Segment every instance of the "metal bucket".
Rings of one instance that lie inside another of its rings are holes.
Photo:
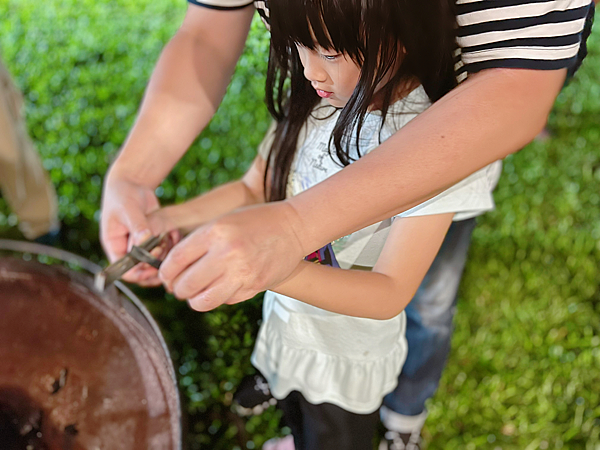
[[[101,294],[94,289],[92,274],[101,268],[85,259],[64,251],[27,242],[0,240],[0,436],[1,448],[7,450],[105,450],[145,450],[152,449],[181,450],[181,410],[174,368],[166,345],[157,325],[139,299],[121,283]],[[43,264],[30,255],[42,255],[37,258],[59,264]]]

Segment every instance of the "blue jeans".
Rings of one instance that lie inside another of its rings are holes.
[[[472,234],[475,224],[475,218],[452,223],[438,253],[413,299],[405,310],[407,317],[406,337],[408,342],[408,354],[395,390],[386,396],[383,403],[386,407],[399,414],[410,416],[421,414],[425,409],[425,401],[436,393],[449,352],[458,289],[465,265]]]
[[[407,416],[415,416],[424,412],[426,400],[435,394],[449,353],[453,319],[458,289],[464,268],[471,237],[475,224],[474,218],[452,224],[438,254],[413,299],[406,309],[407,321],[406,335],[409,348],[407,358],[395,390],[384,398],[383,405],[395,412]],[[582,44],[579,50],[576,63],[568,69],[567,83],[581,64],[587,53],[586,42],[591,32],[596,6],[592,2],[582,34]]]

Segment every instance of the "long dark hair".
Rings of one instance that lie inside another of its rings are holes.
[[[271,38],[266,87],[266,103],[277,124],[265,171],[265,191],[268,201],[285,200],[287,182],[301,128],[321,99],[304,75],[296,44],[315,50],[317,45],[327,50],[345,54],[361,68],[359,81],[350,99],[341,111],[333,132],[332,140],[337,158],[342,165],[351,164],[349,137],[356,128],[357,145],[364,118],[374,100],[376,86],[388,76],[389,80],[377,93],[379,99],[378,105],[384,120],[395,93],[410,81],[419,80],[433,103],[457,85],[454,74],[455,28],[454,0],[269,0]]]

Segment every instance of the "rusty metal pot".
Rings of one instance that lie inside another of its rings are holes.
[[[181,449],[180,403],[174,370],[169,353],[158,327],[147,310],[132,292],[120,283],[103,293],[94,290],[92,277],[84,271],[95,273],[101,269],[89,261],[64,251],[26,242],[0,240],[0,439],[2,449],[44,450],[116,450]],[[30,255],[42,255],[41,259],[59,261],[59,264],[42,264]]]

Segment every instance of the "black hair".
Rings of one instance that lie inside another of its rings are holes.
[[[341,111],[336,123],[331,141],[334,145],[336,158],[344,166],[351,163],[350,149],[352,130],[356,129],[357,147],[363,120],[374,100],[376,86],[386,78],[390,78],[377,93],[379,100],[378,105],[384,121],[389,107],[399,89],[415,80],[421,83],[431,101],[438,100],[455,86],[454,63],[456,20],[453,0],[269,0],[271,37],[266,87],[266,103],[277,124],[265,171],[265,194],[269,202],[285,199],[287,182],[301,128],[321,99],[304,75],[296,44],[312,49],[317,47],[343,54],[353,60],[360,68],[360,77],[353,94]]]

